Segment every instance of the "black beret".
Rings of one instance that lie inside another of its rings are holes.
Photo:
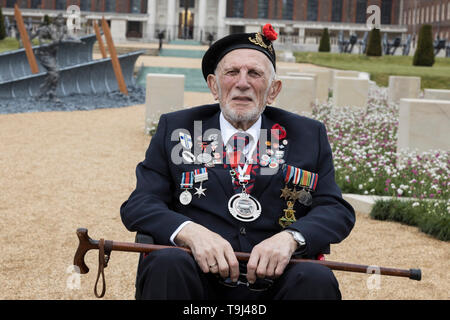
[[[225,55],[233,50],[240,49],[252,49],[260,51],[266,55],[276,70],[276,58],[274,49],[271,41],[266,36],[259,32],[255,33],[246,33],[232,34],[220,39],[213,44],[211,46],[204,55],[202,61],[202,70],[205,81],[209,74],[214,74],[216,68],[219,62]]]

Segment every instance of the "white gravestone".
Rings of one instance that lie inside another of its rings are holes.
[[[306,112],[311,113],[313,104],[316,103],[316,82],[314,78],[308,77],[284,76],[280,76],[279,78],[282,82],[282,89],[277,97],[274,106],[293,112],[298,113]]]
[[[304,72],[288,72],[288,76],[311,77],[315,79],[316,83],[316,96],[319,103],[325,103],[328,101],[329,85],[330,87],[329,80],[329,71],[313,70],[309,70]]]
[[[428,151],[432,149],[450,150],[450,101],[415,99],[401,99],[399,109],[399,125],[398,132],[397,151],[418,149],[418,151]]]
[[[419,98],[420,93],[421,81],[420,77],[393,76],[389,76],[388,97],[388,101],[391,103],[399,103],[401,98],[409,98],[414,99]]]
[[[184,88],[185,76],[176,74],[156,74],[148,73],[146,79],[145,125],[145,132],[148,133],[152,127],[158,122],[161,114],[174,111],[181,109],[184,109]]]
[[[424,89],[424,99],[431,100],[446,100],[450,101],[450,90],[434,89]]]
[[[334,107],[354,107],[365,108],[367,107],[369,91],[369,80],[349,77],[334,77],[333,97]]]

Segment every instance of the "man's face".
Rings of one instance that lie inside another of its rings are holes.
[[[273,69],[269,60],[264,54],[256,50],[250,49],[238,49],[230,52],[224,56],[217,66],[215,76],[210,75],[208,78],[208,83],[215,98],[219,100],[222,111],[226,119],[232,122],[247,122],[256,121],[259,116],[264,110],[267,103],[272,103],[274,99],[273,89],[276,85],[277,81],[273,81]],[[278,93],[279,90],[276,91],[275,98]]]

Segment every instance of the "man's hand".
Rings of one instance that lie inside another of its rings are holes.
[[[297,248],[297,243],[291,234],[282,231],[263,241],[254,247],[251,253],[247,266],[247,279],[250,283],[254,283],[257,277],[262,278],[266,277],[271,278],[276,278],[281,276],[292,255]]]
[[[238,261],[229,242],[227,241],[218,234],[196,223],[190,223],[183,227],[174,240],[178,244],[190,248],[197,263],[204,273],[219,273],[222,278],[230,277],[235,282],[237,281],[239,274],[239,266]]]

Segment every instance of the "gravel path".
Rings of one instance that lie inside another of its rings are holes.
[[[80,289],[73,290],[66,285],[71,278],[72,262],[78,241],[75,232],[78,227],[88,228],[90,236],[94,239],[102,238],[123,241],[134,241],[134,234],[129,233],[122,225],[119,214],[119,207],[135,187],[135,168],[137,163],[142,160],[150,138],[144,134],[144,107],[140,105],[130,107],[68,112],[49,112],[14,114],[0,114],[0,133],[1,141],[0,164],[1,189],[0,196],[0,240],[2,244],[0,259],[0,299],[95,299],[93,292],[98,258],[95,251],[88,253],[86,262],[92,271],[81,277]],[[449,299],[450,245],[420,233],[416,228],[390,222],[376,221],[358,213],[356,226],[350,236],[340,244],[332,246],[332,254],[326,259],[339,261],[402,268],[422,268],[423,280],[419,282],[402,278],[382,277],[379,289],[369,290],[367,286],[368,275],[336,272],[344,299]],[[138,254],[113,252],[106,272],[107,290],[106,299],[133,299]],[[204,95],[199,98],[189,94],[188,99],[192,104],[208,97]]]

